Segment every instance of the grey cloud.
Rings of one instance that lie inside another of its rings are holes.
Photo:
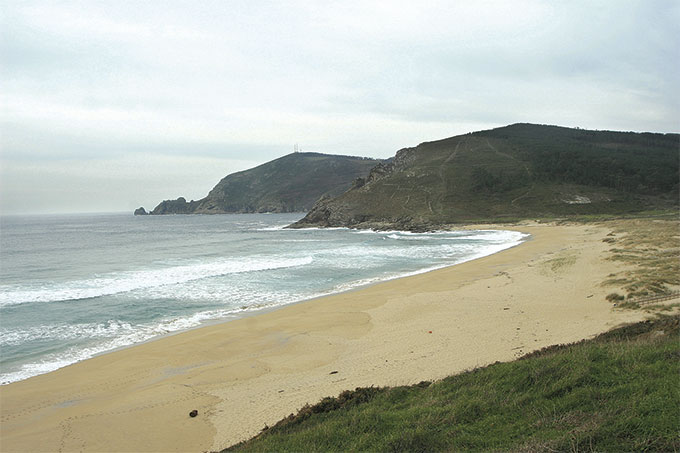
[[[82,2],[0,2],[0,73],[4,107],[0,114],[2,161],[11,166],[39,160],[42,172],[71,160],[81,162],[135,158],[138,163],[151,154],[165,173],[179,157],[202,159],[244,159],[260,163],[290,152],[295,141],[306,149],[387,157],[400,147],[482,128],[527,121],[602,129],[677,131],[680,114],[680,33],[680,2],[658,0],[583,2],[520,1],[516,2],[375,2],[350,0],[336,3],[294,2]],[[69,178],[54,178],[53,185],[65,185]],[[164,178],[159,174],[154,191],[158,194]],[[32,167],[22,166],[25,178]]]
[[[189,141],[168,143],[158,142],[141,142],[137,140],[124,141],[120,140],[109,141],[99,138],[78,136],[77,134],[67,134],[46,131],[36,126],[29,126],[19,123],[6,123],[0,125],[4,131],[2,139],[2,159],[20,162],[31,162],[37,159],[44,162],[53,162],[73,160],[88,160],[99,159],[103,157],[114,158],[129,154],[139,154],[150,153],[156,155],[229,158],[239,159],[247,155],[249,160],[269,160],[292,150],[292,144],[285,143],[275,144],[199,143]]]

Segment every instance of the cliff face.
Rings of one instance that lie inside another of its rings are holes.
[[[381,161],[375,159],[347,156],[327,155],[318,153],[293,153],[251,169],[226,176],[201,200],[187,202],[184,198],[163,201],[149,213],[154,215],[173,214],[207,214],[273,212],[307,212],[321,196],[337,196],[351,187],[353,181],[367,176],[370,170]]]
[[[482,221],[499,221],[524,218],[608,213],[612,214],[678,206],[678,150],[680,139],[678,134],[629,133],[586,130],[527,124],[517,124],[502,128],[454,137],[399,150],[392,162],[377,165],[365,179],[357,181],[350,190],[337,197],[321,199],[306,216],[291,227],[332,226],[425,230],[452,223]]]

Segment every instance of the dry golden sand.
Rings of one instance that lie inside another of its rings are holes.
[[[623,323],[642,319],[640,312],[615,310],[603,299],[610,289],[599,286],[620,264],[605,259],[609,245],[602,241],[610,229],[595,225],[520,225],[512,228],[533,234],[533,238],[519,247],[467,263],[350,292],[293,305],[269,313],[187,332],[87,360],[60,370],[0,388],[1,451],[196,451],[217,450],[253,435],[304,405],[358,386],[406,384],[435,379],[496,361],[507,361],[544,346],[584,339]],[[187,414],[195,408],[200,414],[193,419]]]

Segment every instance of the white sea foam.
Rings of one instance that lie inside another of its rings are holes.
[[[350,228],[346,227],[306,227],[302,228],[296,228],[291,231],[329,231],[346,230],[350,230]]]
[[[234,318],[245,313],[270,308],[295,302],[300,298],[292,300],[283,299],[275,303],[265,303],[248,306],[203,311],[188,316],[165,319],[159,322],[136,325],[113,320],[103,324],[48,325],[22,330],[0,329],[0,347],[40,340],[69,340],[78,339],[101,340],[90,347],[74,347],[60,353],[50,354],[39,362],[24,364],[17,370],[0,374],[0,384],[5,384],[25,379],[37,375],[47,373],[105,352],[144,342],[157,337],[196,328],[210,321]]]
[[[30,341],[43,340],[67,340],[89,338],[111,338],[122,334],[134,332],[135,328],[130,323],[114,320],[110,320],[105,323],[89,323],[65,325],[41,325],[23,329],[5,328],[0,329],[0,346],[23,344]]]
[[[274,226],[265,227],[257,228],[256,231],[280,231],[284,230],[287,225],[285,223],[284,225],[280,225]]]
[[[108,272],[62,281],[24,279],[22,283],[0,286],[0,308],[7,307],[3,314],[17,317],[16,325],[4,321],[0,327],[0,346],[11,354],[5,354],[0,382],[16,381],[54,370],[107,351],[149,340],[162,335],[194,328],[210,322],[238,317],[245,313],[345,291],[387,280],[418,274],[490,254],[518,244],[526,238],[522,233],[507,231],[445,231],[421,233],[398,231],[351,230],[344,228],[326,229],[282,230],[281,219],[272,224],[247,222],[227,224],[239,231],[223,233],[221,229],[206,238],[211,218],[190,217],[181,219],[195,236],[193,225],[201,225],[200,253],[187,256],[188,247],[179,253],[167,254],[149,267],[122,272]],[[140,252],[155,255],[165,248],[165,242],[156,242]],[[79,314],[68,321],[57,321],[41,313]],[[68,305],[35,305],[31,302],[69,301]],[[243,234],[243,229],[269,233]]]
[[[467,252],[475,249],[475,253],[468,253],[462,258],[449,262],[422,268],[414,271],[395,273],[344,283],[337,286],[331,291],[324,295],[347,291],[377,283],[421,274],[481,258],[518,245],[528,238],[531,235],[510,231],[505,231],[489,230],[500,233],[494,236],[500,242],[484,246],[476,245],[460,245],[458,249],[463,249]],[[501,239],[506,239],[502,243]]]
[[[251,257],[246,260],[221,259],[210,262],[175,266],[158,269],[142,270],[117,273],[89,279],[59,283],[46,283],[27,289],[21,286],[15,287],[8,285],[0,286],[0,306],[4,306],[34,302],[53,302],[85,299],[124,293],[142,289],[181,284],[203,279],[231,274],[278,269],[306,265],[311,263],[313,259],[310,255],[302,258],[283,258]]]

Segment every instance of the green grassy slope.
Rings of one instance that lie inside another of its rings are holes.
[[[192,213],[203,214],[226,213],[281,212],[299,212],[308,211],[321,196],[336,196],[349,189],[353,181],[357,178],[366,176],[379,160],[359,157],[330,155],[302,152],[287,155],[248,170],[231,174],[222,179],[210,192],[207,197],[200,200],[188,202],[184,199],[163,201],[150,213],[155,214],[181,214]]]
[[[509,363],[499,363],[436,382],[396,388],[361,388],[304,408],[253,439],[225,451],[487,451],[680,451],[680,359],[679,316],[670,316],[613,330],[594,339],[570,345],[554,346]]]
[[[502,128],[454,137],[400,150],[391,164],[378,166],[360,187],[356,187],[334,199],[321,201],[298,225],[345,226],[392,226],[410,228],[427,227],[464,221],[507,220],[520,218],[637,212],[650,209],[666,209],[678,206],[678,177],[680,136],[676,134],[643,134],[584,130],[526,124],[518,124]]]

